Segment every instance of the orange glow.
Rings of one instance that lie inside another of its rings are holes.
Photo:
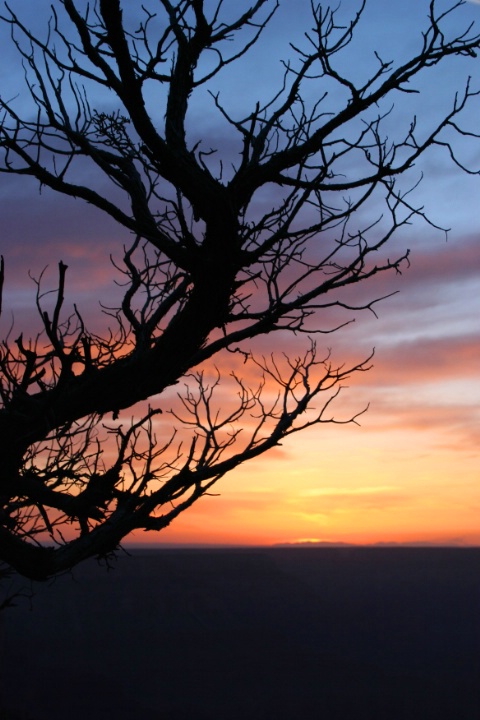
[[[218,484],[219,497],[205,497],[160,535],[141,533],[130,538],[134,542],[253,544],[293,543],[306,541],[366,543],[387,542],[429,542],[441,544],[480,544],[478,460],[472,453],[465,452],[460,468],[458,452],[435,447],[435,437],[418,435],[411,431],[370,432],[363,428],[315,428],[296,438],[281,451],[243,467]]]

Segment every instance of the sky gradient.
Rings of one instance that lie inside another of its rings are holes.
[[[283,446],[233,472],[217,485],[218,496],[205,497],[160,535],[140,533],[133,538],[138,542],[264,544],[310,540],[333,542],[424,542],[480,545],[480,177],[466,174],[452,164],[446,154],[435,149],[415,168],[416,178],[425,175],[415,197],[436,225],[450,229],[448,234],[419,221],[402,230],[392,244],[392,255],[411,248],[411,267],[400,276],[384,276],[356,290],[356,298],[398,293],[376,307],[377,317],[368,312],[356,316],[355,322],[321,342],[341,361],[360,361],[375,348],[372,370],[353,378],[338,400],[339,418],[370,406],[357,425],[317,426],[290,438]],[[56,264],[61,259],[69,266],[68,301],[77,304],[85,317],[99,317],[98,300],[108,305],[116,295],[110,254],[119,255],[128,236],[97,210],[72,199],[57,196],[25,178],[0,176],[0,250],[6,261],[5,311],[0,327],[3,338],[14,318],[14,333],[34,331],[33,312],[36,289],[28,274],[36,276],[49,264],[53,283]],[[309,25],[309,2],[285,0],[247,64],[232,68],[220,90],[230,109],[250,107],[256,98],[271,94],[273,78],[282,76],[279,60],[289,55],[288,42],[298,42]],[[425,23],[428,1],[413,0],[395,4],[370,0],[357,36],[345,60],[359,74],[376,49],[395,59],[414,51]],[[417,84],[422,94],[418,121],[449,106],[457,90],[461,90],[470,73],[473,87],[480,89],[480,62],[460,60],[435,69]],[[192,126],[200,137],[213,138],[225,158],[237,152],[207,97],[192,102]],[[13,51],[7,50],[7,61],[0,70],[2,94],[14,93],[22,74]],[[461,157],[472,169],[480,168],[480,141],[466,137],[458,144]],[[459,28],[480,20],[480,3],[468,2],[457,13]],[[409,121],[413,101],[407,95],[398,97],[391,123]],[[465,114],[465,126],[479,132],[480,100],[475,97]],[[270,348],[286,352],[297,347],[283,337]],[[21,2],[22,10],[48,6],[43,2]],[[341,6],[349,16],[358,4],[347,0]],[[39,11],[32,21],[41,24]]]

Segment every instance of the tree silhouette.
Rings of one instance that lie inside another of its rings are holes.
[[[272,94],[238,116],[215,88],[216,81],[256,48],[279,3],[273,0],[237,4],[198,0],[166,0],[142,5],[140,23],[119,0],[101,0],[88,4],[72,0],[54,0],[47,34],[34,33],[8,3],[2,15],[24,66],[30,106],[26,111],[22,97],[1,100],[1,172],[31,176],[56,192],[86,201],[111,217],[132,235],[115,267],[124,293],[117,307],[104,309],[109,319],[108,331],[98,331],[77,306],[65,308],[66,264],[59,262],[57,289],[45,289],[45,278],[36,279],[39,334],[28,339],[11,331],[1,346],[0,475],[1,499],[0,560],[28,577],[41,580],[70,568],[87,557],[109,555],[133,529],[162,530],[228,472],[279,444],[285,437],[314,424],[355,421],[356,416],[339,421],[330,408],[346,377],[368,369],[371,358],[339,367],[317,349],[314,337],[340,329],[349,319],[333,320],[335,311],[373,310],[376,300],[355,302],[350,287],[408,265],[408,251],[389,257],[384,247],[396,232],[417,217],[430,222],[398,181],[430,147],[442,146],[460,166],[452,142],[464,130],[457,119],[474,92],[467,83],[442,116],[384,131],[393,101],[415,91],[413,79],[451,56],[475,56],[480,40],[471,28],[449,37],[449,19],[461,1],[441,13],[431,1],[427,28],[419,37],[417,53],[396,65],[371,51],[375,66],[368,78],[344,75],[342,60],[361,20],[366,0],[348,22],[339,11],[312,3],[312,26],[284,66],[283,81]],[[208,90],[210,102],[204,109],[227,124],[236,153],[231,166],[208,138],[198,141],[188,113],[193,97]],[[269,333],[306,335],[307,347],[294,358],[254,355],[254,339]],[[211,371],[214,357],[224,369],[231,360],[230,398],[221,409],[216,399],[221,378]],[[102,184],[81,184],[86,169],[94,168]],[[362,208],[378,206],[378,220],[366,223]],[[180,383],[179,398],[172,400],[171,387]],[[171,433],[159,442],[158,434],[170,425]]]

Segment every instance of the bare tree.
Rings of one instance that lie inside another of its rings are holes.
[[[214,87],[217,79],[255,47],[278,6],[277,0],[225,4],[212,0],[163,0],[142,5],[141,23],[131,27],[119,0],[54,0],[47,33],[33,32],[7,2],[3,16],[25,68],[25,80],[32,105],[28,114],[16,100],[1,99],[1,171],[34,177],[42,185],[97,207],[131,233],[132,241],[115,266],[124,289],[119,307],[107,310],[110,326],[105,334],[89,327],[79,308],[65,309],[66,264],[59,262],[55,293],[37,278],[38,335],[28,339],[11,331],[1,346],[0,475],[0,559],[29,578],[46,579],[91,556],[108,556],[133,529],[162,530],[236,466],[276,446],[287,436],[314,424],[355,421],[356,416],[339,421],[330,408],[346,377],[369,368],[370,357],[351,366],[338,366],[316,349],[315,334],[333,332],[349,320],[331,322],[328,311],[374,309],[374,301],[353,303],[350,287],[408,265],[408,251],[390,258],[384,250],[394,233],[417,217],[430,222],[398,181],[429,148],[441,145],[459,165],[452,142],[461,129],[458,117],[475,92],[467,85],[453,100],[449,112],[418,127],[415,120],[389,137],[384,129],[393,100],[415,91],[414,78],[452,56],[476,56],[480,38],[470,27],[452,37],[448,33],[450,17],[462,1],[441,13],[431,1],[428,25],[419,38],[417,54],[395,65],[372,52],[376,65],[370,76],[360,82],[343,74],[341,61],[362,18],[365,0],[349,21],[338,11],[312,2],[312,26],[284,66],[283,81],[272,95],[237,117]],[[230,169],[209,146],[197,141],[188,118],[192,96],[207,89],[212,109],[227,124],[239,151]],[[308,338],[307,349],[295,358],[253,355],[253,339],[268,333],[293,333]],[[212,373],[212,358],[232,359],[231,401],[221,408],[215,399],[220,379]],[[95,167],[103,189],[76,181],[85,167]],[[377,220],[362,225],[360,210],[373,201],[380,209]],[[257,369],[258,384],[250,383],[237,369],[240,360]],[[176,405],[164,393],[179,382],[181,388]],[[132,421],[124,411],[136,406]]]

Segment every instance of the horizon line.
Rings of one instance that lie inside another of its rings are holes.
[[[131,542],[122,543],[121,548],[126,551],[150,550],[193,549],[262,549],[266,550],[296,548],[391,548],[444,548],[463,549],[480,548],[480,543],[464,543],[452,541],[419,541],[380,541],[369,543],[355,543],[336,541],[279,542],[270,544],[252,543],[242,543],[166,542]]]

